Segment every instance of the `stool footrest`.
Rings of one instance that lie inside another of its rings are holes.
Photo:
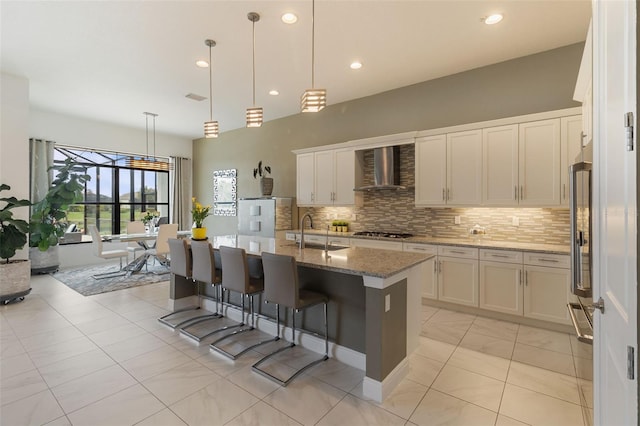
[[[172,323],[167,320],[170,317],[176,314],[189,311],[193,311],[201,309],[201,308],[197,306],[193,307],[184,308],[177,310],[158,318],[158,321],[174,329],[179,328],[185,324],[186,324],[201,317],[202,316],[193,317],[179,322],[175,324]]]
[[[255,330],[255,328],[250,326],[250,327],[241,329],[233,332],[220,338],[216,340],[210,344],[210,348],[234,360],[238,358],[245,353],[261,345],[279,340],[279,337],[276,337],[261,341],[252,345],[244,349],[237,353],[231,353],[220,347],[215,345],[221,341],[244,332]],[[240,324],[232,327],[241,327],[247,324]]]
[[[290,344],[281,348],[265,356],[257,362],[252,366],[252,370],[269,379],[285,387],[296,377],[302,373],[309,368],[326,360],[329,358],[327,354],[325,354],[320,358],[309,363],[300,368],[293,374],[286,379],[282,379],[275,376],[265,370],[262,369],[258,366],[273,356],[288,349],[290,349],[296,346],[294,343],[290,343]]]

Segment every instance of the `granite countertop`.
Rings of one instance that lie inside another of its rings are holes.
[[[414,236],[406,239],[359,236],[354,236],[352,232],[333,232],[329,231],[329,236],[340,237],[364,239],[368,239],[384,241],[414,243],[468,247],[491,249],[514,250],[518,250],[552,254],[569,254],[570,250],[569,246],[552,244],[530,243],[507,241],[498,241],[492,240],[486,237],[482,238],[448,238],[424,236]],[[311,229],[305,229],[305,234],[326,235],[326,231]],[[300,233],[300,230],[292,230],[288,232]]]
[[[228,246],[244,248],[248,255],[259,255],[264,251],[279,254],[293,256],[300,266],[333,271],[354,275],[363,275],[381,278],[388,278],[427,260],[433,256],[420,253],[404,252],[356,247],[347,248],[331,251],[327,257],[323,249],[307,248],[300,250],[294,242],[283,239],[269,238],[238,235],[224,235],[210,238],[213,247]]]

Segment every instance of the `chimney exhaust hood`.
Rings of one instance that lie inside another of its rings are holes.
[[[399,146],[388,146],[374,149],[374,185],[364,186],[353,190],[358,191],[391,190],[397,190],[406,189],[406,187],[398,184],[400,180],[399,153]]]

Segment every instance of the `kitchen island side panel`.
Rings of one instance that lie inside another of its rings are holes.
[[[405,278],[383,289],[366,287],[366,303],[367,307],[366,316],[366,377],[382,382],[407,355],[407,279]],[[388,311],[385,307],[389,302]],[[384,299],[388,298],[388,302]]]

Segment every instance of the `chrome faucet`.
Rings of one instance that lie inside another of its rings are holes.
[[[325,254],[325,258],[330,258],[329,251],[330,242],[329,241],[329,233],[330,225],[327,225],[326,237],[325,242],[325,248],[324,250]]]
[[[300,221],[301,235],[300,244],[300,248],[303,249],[305,248],[304,237],[304,223],[306,218],[310,219],[309,220],[311,230],[313,227],[313,222],[311,214],[307,212],[302,217]]]

